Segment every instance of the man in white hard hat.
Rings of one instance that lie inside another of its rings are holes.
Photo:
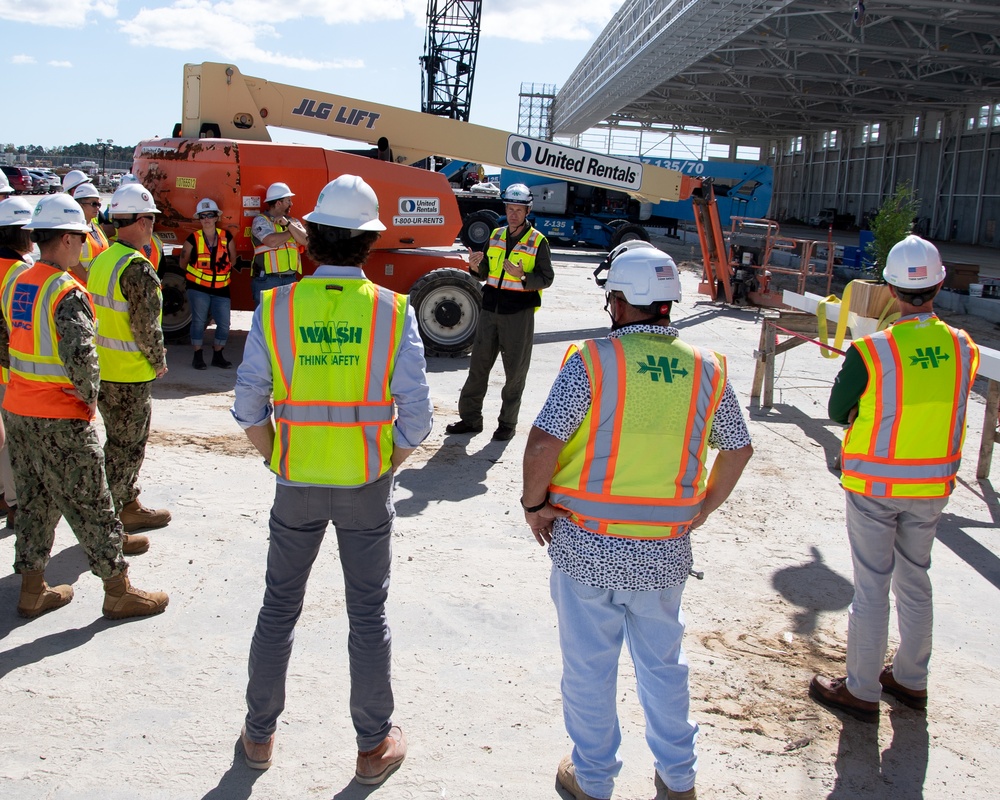
[[[81,254],[81,262],[71,270],[75,277],[85,285],[91,262],[102,252],[109,247],[109,241],[102,228],[99,219],[101,208],[101,201],[99,192],[93,183],[87,182],[77,187],[73,192],[73,196],[84,210],[90,226],[90,231]]]
[[[308,243],[308,235],[300,221],[289,216],[294,194],[286,183],[279,182],[270,185],[267,189],[262,212],[254,218],[251,228],[251,237],[255,250],[253,265],[252,294],[255,308],[259,305],[261,292],[268,289],[293,283],[302,272],[300,251],[304,250]]]
[[[82,208],[68,194],[55,194],[40,200],[30,221],[25,226],[40,246],[41,258],[4,284],[0,301],[0,364],[10,369],[10,380],[3,403],[15,479],[20,493],[16,520],[15,569],[22,577],[17,610],[22,617],[33,618],[67,604],[74,597],[71,585],[47,586],[44,577],[60,515],[65,517],[85,552],[92,572],[105,582],[104,616],[115,620],[161,613],[169,602],[166,593],[142,591],[131,586],[122,552],[142,552],[150,546],[145,537],[124,535],[106,482],[101,448],[94,420],[101,380],[95,343],[96,327],[94,307],[86,291],[67,270],[77,262],[89,227]]]
[[[498,441],[509,441],[515,434],[522,395],[530,363],[534,331],[534,315],[541,303],[541,292],[552,284],[554,278],[548,241],[526,219],[532,205],[532,192],[523,184],[512,184],[503,193],[507,225],[492,232],[486,252],[469,252],[470,273],[487,283],[483,288],[482,305],[470,361],[469,373],[460,395],[458,406],[460,420],[447,426],[446,431],[451,434],[476,433],[483,431],[482,408],[492,369],[499,354],[502,360],[505,376],[497,427],[492,438]]]
[[[0,170],[0,195],[5,197],[8,195],[13,194],[13,190],[5,173]]]
[[[654,756],[657,798],[693,800],[697,760],[694,746],[698,727],[689,717],[688,667],[682,646],[681,596],[693,562],[690,533],[728,498],[752,454],[751,440],[735,393],[727,378],[725,357],[683,342],[669,320],[673,303],[681,299],[679,276],[671,256],[639,241],[621,245],[609,254],[607,280],[602,283],[613,325],[609,337],[573,345],[529,434],[524,456],[522,507],[538,545],[547,546],[552,563],[550,590],[556,608],[563,664],[562,689],[565,725],[575,748],[558,766],[557,781],[576,800],[610,799],[620,767],[616,683],[622,640],[628,642],[646,722],[646,740]],[[719,450],[710,471],[706,462],[710,445]]]
[[[84,183],[92,183],[92,178],[81,170],[75,169],[66,173],[62,180],[62,187],[63,191],[72,197],[75,190]]]
[[[33,206],[29,201],[21,197],[11,197],[3,194],[7,199],[0,201],[0,297],[6,284],[35,262],[30,256],[32,245],[30,234],[24,227],[31,219]],[[7,526],[14,529],[17,507],[17,492],[11,468],[8,444],[5,440],[0,448],[0,480],[3,494],[0,512],[7,514]],[[9,379],[9,370],[3,367],[0,371],[0,405],[3,399]],[[0,186],[0,194],[4,188]]]
[[[879,700],[884,692],[910,708],[925,710],[933,621],[930,560],[938,522],[955,485],[965,433],[967,404],[979,362],[979,349],[965,332],[947,325],[935,316],[932,303],[947,274],[935,245],[911,234],[891,248],[882,274],[898,303],[901,317],[888,328],[852,342],[831,393],[828,412],[835,422],[849,425],[842,447],[842,483],[846,500],[846,526],[854,564],[854,597],[849,610],[846,678],[813,677],[808,691],[815,701],[866,722],[877,723],[880,717]],[[884,665],[888,635],[890,586],[895,596],[900,642],[891,664]]]
[[[390,676],[391,638],[385,612],[391,562],[390,541],[394,515],[391,492],[394,472],[431,430],[432,414],[422,341],[409,300],[367,280],[362,268],[383,226],[378,217],[378,199],[370,186],[357,176],[345,175],[326,185],[306,219],[310,256],[320,267],[297,283],[266,291],[254,315],[237,378],[233,415],[278,478],[269,524],[270,533],[265,595],[250,649],[246,722],[241,738],[248,766],[265,770],[271,765],[277,720],[285,705],[285,686],[295,624],[302,610],[308,576],[330,522],[334,524],[344,576],[351,683],[350,709],[358,746],[355,779],[365,785],[380,784],[399,766],[406,754],[406,739],[392,720],[394,705]]]
[[[105,449],[108,484],[126,531],[163,527],[171,521],[169,510],[147,508],[137,499],[140,492],[138,480],[149,432],[152,406],[152,382],[167,373],[166,352],[160,322],[162,311],[161,285],[155,269],[141,248],[150,244],[157,209],[150,193],[141,184],[131,184],[120,188],[112,195],[110,214],[117,230],[117,240],[91,262],[87,287],[94,299],[99,325],[98,348],[101,370],[101,387],[99,407],[107,433]]]

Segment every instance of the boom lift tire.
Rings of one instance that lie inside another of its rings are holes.
[[[474,251],[484,252],[487,248],[492,231],[499,226],[500,216],[495,212],[484,209],[472,213],[465,217],[459,237],[464,245]]]
[[[481,305],[482,290],[478,281],[466,271],[453,268],[442,268],[430,272],[415,283],[408,295],[414,308],[425,349],[425,354],[430,357],[459,357],[469,354],[475,337]]]
[[[610,250],[622,243],[635,240],[650,241],[649,235],[645,228],[641,225],[626,222],[615,227],[611,240]]]
[[[159,275],[161,282],[163,301],[163,309],[161,325],[165,338],[171,340],[181,339],[188,335],[192,318],[192,313],[186,289],[187,281],[176,258],[172,256],[164,256]]]

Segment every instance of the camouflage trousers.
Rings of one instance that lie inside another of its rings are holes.
[[[117,512],[136,499],[140,492],[138,478],[145,454],[145,449],[150,427],[152,403],[152,383],[118,383],[101,381],[99,394],[98,405],[106,429],[105,456],[105,467],[108,484]]]
[[[75,419],[47,419],[22,416],[8,412],[5,416],[13,471],[18,490],[19,505],[15,521],[15,571],[44,570],[48,563],[54,540],[54,531],[61,515],[65,517],[87,556],[92,572],[103,579],[123,573],[127,566],[122,554],[122,526],[115,512],[105,478],[104,459],[94,423]]]

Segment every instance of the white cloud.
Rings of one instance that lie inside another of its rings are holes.
[[[36,64],[36,59],[32,56],[24,54],[18,54],[10,57],[10,62],[14,64]]]
[[[49,66],[60,68],[72,68],[72,62],[65,60],[52,60],[48,62]]]
[[[554,40],[588,40],[596,37],[622,5],[622,0],[575,0],[571,3],[557,0],[484,0],[481,31],[483,37],[507,38],[530,43],[541,43]],[[540,54],[540,60],[544,58],[544,54]]]
[[[266,49],[258,45],[258,39],[281,38],[270,22],[280,21],[284,13],[280,14],[263,5],[259,14],[248,14],[241,3],[238,14],[235,8],[202,0],[179,0],[172,5],[154,9],[143,8],[135,17],[117,24],[133,45],[181,50],[210,49],[227,60],[237,62],[255,62],[308,70],[363,67],[363,62],[356,59],[320,60],[303,57],[286,55]]]
[[[64,28],[81,27],[85,25],[89,16],[100,16],[111,18],[117,16],[117,0],[33,0],[29,3],[22,0],[0,0],[0,18],[16,22]]]

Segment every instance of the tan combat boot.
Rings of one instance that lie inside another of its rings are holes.
[[[144,506],[136,499],[122,507],[119,517],[125,532],[130,532],[143,529],[161,528],[170,523],[172,517],[170,511],[163,509],[150,509]]]
[[[150,547],[150,540],[146,536],[139,534],[130,534],[126,533],[122,535],[122,551],[124,555],[137,555],[142,554],[148,551]]]
[[[27,618],[35,618],[46,612],[67,605],[73,598],[73,588],[69,585],[62,585],[51,587],[44,582],[44,570],[21,572],[22,584],[17,609],[19,616]]]
[[[167,607],[169,599],[165,592],[147,592],[134,587],[129,583],[127,571],[114,577],[104,580],[105,596],[103,607],[103,615],[109,619],[121,619],[159,614]]]

